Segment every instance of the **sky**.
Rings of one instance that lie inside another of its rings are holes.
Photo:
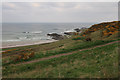
[[[28,22],[39,23],[37,22],[44,23],[51,23],[58,22],[56,23],[63,22],[87,22],[101,22],[114,21],[118,20],[118,3],[116,2],[35,2],[3,2],[2,7],[2,22],[10,22],[15,23],[24,22],[30,23]]]

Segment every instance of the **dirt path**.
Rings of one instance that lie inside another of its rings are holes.
[[[77,51],[72,51],[74,52],[68,53],[60,54],[47,57],[35,60],[30,61],[17,64],[13,65],[15,66],[19,65],[32,63],[46,60],[54,58],[58,58],[59,57],[73,54],[80,51],[88,50],[96,48],[101,47],[115,43],[116,43],[120,42],[120,41],[113,41],[115,42],[111,42],[103,45],[99,45],[91,48],[81,49]]]

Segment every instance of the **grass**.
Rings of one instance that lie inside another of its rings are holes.
[[[120,40],[116,34],[110,37],[106,38],[102,38],[100,37],[101,33],[100,31],[96,32],[95,32],[89,35],[92,39],[92,41],[88,42],[84,41],[85,38],[83,37],[78,37],[72,36],[71,38],[58,41],[52,43],[48,43],[44,44],[27,46],[11,48],[4,49],[2,50],[9,51],[2,55],[3,67],[3,77],[6,78],[114,78],[118,77],[118,45],[120,46],[119,44],[116,43],[102,47],[96,48],[91,50],[79,51],[79,49],[84,49],[94,47],[98,45],[102,45],[107,43]],[[65,56],[64,56],[57,58],[52,59],[38,62],[16,66],[13,66],[17,63],[21,63],[25,61],[30,61],[38,59],[45,57],[66,53],[70,53],[71,52],[77,52],[71,55]],[[13,62],[12,58],[22,53],[29,53],[31,52],[35,52],[35,56],[34,57],[27,60],[22,60],[17,62]],[[27,49],[31,49],[32,50],[27,50]]]
[[[3,60],[7,61],[7,63],[3,63],[3,65],[7,65],[13,63],[17,63],[25,61],[31,61],[32,60],[41,58],[50,56],[60,54],[71,52],[81,49],[93,47],[97,45],[101,45],[107,43],[112,42],[112,40],[110,41],[106,41],[99,40],[90,42],[86,42],[78,43],[77,41],[77,44],[73,43],[73,44],[69,46],[71,47],[66,46],[68,47],[62,48],[51,50],[44,52],[40,52],[38,51],[40,50],[36,51],[36,53],[34,57],[27,60],[23,60],[16,62],[12,61],[14,60],[10,58],[16,57],[14,56],[10,56],[12,57],[2,60],[5,61]]]
[[[81,36],[80,36],[76,36],[71,39],[73,40],[84,40],[86,38]]]
[[[27,64],[26,65],[14,66],[6,65],[8,66],[3,66],[3,77],[11,78],[15,77],[13,78],[76,78],[74,77],[79,78],[114,78],[118,77],[118,44],[116,43],[113,44],[91,50],[80,51],[74,54],[66,56],[64,56],[57,58],[52,59],[39,62],[35,63]]]

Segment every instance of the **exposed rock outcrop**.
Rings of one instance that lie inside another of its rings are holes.
[[[64,32],[65,35],[74,35],[76,33],[74,32]]]
[[[21,32],[24,33],[30,33],[28,32]]]
[[[75,35],[81,33],[83,29],[83,26],[80,30],[80,28],[76,28],[72,31],[68,31],[64,32],[64,34],[69,35]]]
[[[73,30],[77,31],[75,32],[80,32],[81,30],[82,29],[77,28]]]
[[[65,35],[62,35],[57,33],[50,33],[46,35],[51,37],[51,38],[55,40],[61,40],[66,38],[69,38],[71,35],[77,35],[83,31],[80,28],[72,29],[73,30],[65,31],[63,34],[65,34]],[[67,35],[67,36],[66,36]]]
[[[49,36],[53,39],[57,40],[61,40],[64,39],[64,36],[56,33],[50,33],[46,35]]]

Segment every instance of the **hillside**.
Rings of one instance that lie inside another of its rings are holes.
[[[120,30],[120,21],[115,21],[111,22],[106,22],[98,24],[96,24],[92,25],[89,29],[88,27],[88,31],[87,29],[83,34],[83,36],[90,34],[97,31],[101,30],[102,37],[103,36],[110,36],[119,32]]]
[[[12,64],[8,66],[9,65],[4,66],[3,69],[3,77],[6,78],[114,78],[118,77],[118,47],[117,49],[118,44],[116,43],[117,44],[113,44],[91,50],[79,51],[71,55],[63,56],[56,58],[54,58],[42,61],[35,62],[27,64],[15,65],[17,66],[12,65]]]
[[[120,42],[119,36],[115,36],[115,34],[118,34],[120,25],[118,25],[119,21],[114,21],[116,22],[111,22],[96,24],[85,30],[85,32],[77,34],[78,35],[73,35],[69,38],[50,43],[35,45],[19,47],[3,49],[2,57],[3,69],[2,67],[3,74],[3,78],[114,78],[118,77],[118,52],[120,44],[117,43]],[[88,37],[92,38],[88,41],[87,39]],[[80,36],[84,34],[86,36]],[[108,32],[104,31],[108,30]]]

